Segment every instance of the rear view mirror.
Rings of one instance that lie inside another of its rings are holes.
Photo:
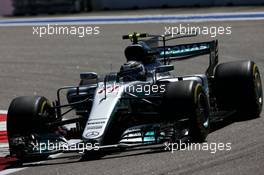
[[[93,72],[82,72],[84,73],[80,73],[80,78],[81,80],[80,85],[86,85],[97,84],[98,86],[98,77],[97,73]]]

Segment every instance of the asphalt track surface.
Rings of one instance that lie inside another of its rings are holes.
[[[165,26],[177,26],[177,24],[156,24],[128,24],[100,25],[100,35],[83,38],[72,36],[52,36],[41,38],[32,35],[32,27],[0,27],[0,95],[0,109],[7,109],[10,102],[14,97],[24,95],[43,95],[52,100],[55,100],[56,89],[62,86],[78,84],[79,78],[79,73],[85,71],[95,71],[101,74],[111,71],[117,70],[124,61],[123,51],[128,42],[121,40],[121,35],[136,31],[162,34]],[[22,166],[27,168],[15,173],[28,175],[39,174],[113,174],[196,174],[263,174],[264,160],[264,119],[262,113],[260,118],[246,121],[219,123],[213,132],[207,138],[207,143],[231,143],[232,150],[228,151],[218,151],[214,154],[209,151],[179,151],[173,152],[153,151],[152,149],[136,150],[107,156],[99,160],[79,162],[79,154],[63,154],[54,159],[39,163]],[[218,35],[220,62],[249,59],[255,61],[259,67],[262,75],[264,75],[264,54],[263,50],[264,42],[264,20],[256,21],[239,21],[190,23],[191,25],[208,26],[232,26],[232,35]],[[206,56],[200,59],[190,60],[176,65],[176,74],[202,73],[207,61]],[[194,39],[187,40],[188,42],[215,39],[208,36],[200,36]]]

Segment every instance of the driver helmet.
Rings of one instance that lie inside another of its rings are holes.
[[[143,63],[144,64],[148,64],[152,62],[155,58],[154,54],[152,53],[153,51],[145,42],[141,41],[139,41],[138,44],[134,44],[130,46],[128,46],[125,50],[125,55],[127,59],[127,61],[138,61]]]
[[[120,76],[123,77],[123,81],[133,81],[137,80],[144,81],[146,78],[146,71],[143,65],[143,64],[140,63],[136,61],[129,61],[127,62],[121,66],[120,71]]]
[[[139,44],[142,45],[143,48],[145,49],[146,53],[142,60],[142,63],[145,65],[152,63],[153,63],[156,57],[155,56],[155,51],[148,46],[145,42],[141,41],[140,40]]]

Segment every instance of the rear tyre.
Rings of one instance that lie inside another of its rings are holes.
[[[209,104],[207,96],[203,90],[202,85],[195,81],[182,81],[178,82],[170,83],[167,87],[165,92],[161,110],[162,112],[162,116],[167,120],[180,120],[186,118],[188,119],[188,123],[189,134],[191,141],[196,142],[201,142],[205,141],[207,136],[209,132]]]
[[[29,146],[28,139],[31,139],[33,134],[38,133],[43,133],[49,130],[45,124],[55,119],[55,113],[51,107],[50,102],[44,97],[36,96],[30,97],[32,96],[25,96],[19,97],[14,99],[11,103],[8,110],[7,121],[7,126],[8,138],[9,142],[10,154],[15,156],[20,159],[26,159],[27,155],[26,149]],[[36,155],[35,158],[43,158],[49,157],[46,155]]]
[[[220,64],[216,67],[215,74],[214,79],[215,77],[215,89],[217,101],[220,107],[226,110],[236,110],[237,114],[239,114],[240,119],[248,119],[255,118],[259,116],[262,110],[263,102],[263,96],[261,80],[260,74],[258,68],[254,62],[250,61],[235,61],[237,62],[232,62]]]

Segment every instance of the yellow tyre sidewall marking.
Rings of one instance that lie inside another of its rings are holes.
[[[44,101],[41,106],[40,111],[41,115],[43,112],[44,108],[47,103],[47,101]]]
[[[199,84],[197,84],[195,88],[194,95],[194,103],[197,104],[198,99],[198,95],[197,97],[199,88],[200,87],[202,86]]]
[[[253,66],[253,75],[255,79],[255,75],[257,72],[257,67],[255,63]]]

